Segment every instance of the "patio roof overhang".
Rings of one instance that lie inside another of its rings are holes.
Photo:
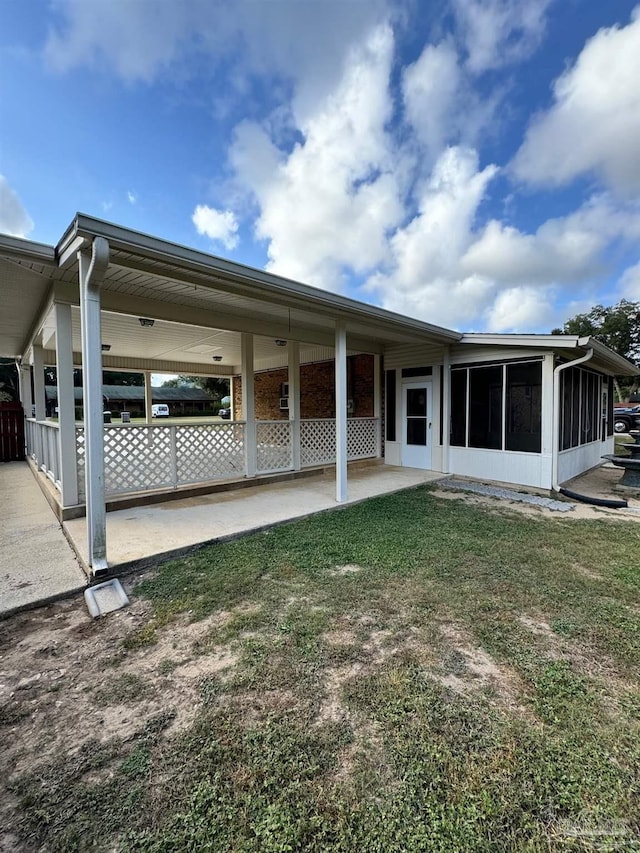
[[[634,376],[640,374],[640,368],[615,352],[595,338],[587,336],[531,334],[506,334],[466,333],[461,337],[460,344],[480,346],[510,346],[525,348],[550,350],[562,357],[572,360],[586,353],[593,348],[593,356],[588,366],[608,374]]]
[[[459,333],[252,268],[99,220],[79,213],[55,248],[0,236],[1,296],[12,318],[19,322],[0,324],[0,349],[4,355],[20,357],[35,343],[49,349],[52,332],[47,333],[47,319],[54,301],[78,306],[79,300],[77,251],[89,249],[96,236],[109,242],[109,263],[101,289],[104,337],[110,337],[111,350],[104,360],[105,366],[121,357],[139,357],[152,370],[156,360],[202,366],[210,373],[229,374],[239,363],[239,333],[246,332],[259,336],[267,342],[256,350],[256,368],[274,363],[274,340],[295,340],[310,348],[334,347],[336,321],[346,324],[349,351],[382,353],[385,347],[405,343],[451,344],[461,339]],[[157,321],[153,333],[154,346],[148,346],[152,335],[142,336],[137,317],[148,317]],[[212,353],[222,353],[223,361],[218,370],[212,369]],[[74,310],[74,339],[79,340],[79,312]]]

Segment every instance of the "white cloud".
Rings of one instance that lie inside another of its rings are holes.
[[[640,191],[640,9],[638,5],[628,26],[602,29],[586,44],[573,66],[555,82],[553,106],[533,121],[513,164],[517,177],[535,184],[562,185],[585,173],[596,173],[612,188],[622,196],[630,196]]]
[[[197,205],[191,218],[198,233],[208,237],[212,240],[221,242],[230,251],[238,245],[238,224],[234,212],[227,210],[223,211],[217,210],[206,205]]]
[[[452,125],[460,114],[457,109],[462,76],[458,63],[457,53],[452,43],[444,42],[438,45],[427,44],[416,62],[404,69],[402,83],[402,90],[406,117],[415,130],[418,138],[432,156],[437,156],[445,144],[450,141]]]
[[[251,123],[244,123],[239,129],[230,156],[239,182],[251,192],[259,207],[256,229],[257,236],[268,241],[269,270],[331,289],[339,289],[343,266],[362,273],[384,260],[388,230],[397,224],[404,212],[400,200],[391,143],[386,130],[392,108],[388,86],[393,50],[393,38],[389,26],[375,28],[365,43],[351,52],[343,77],[336,88],[299,127],[304,140],[288,154],[278,151],[264,130]]]
[[[50,30],[45,49],[46,59],[55,70],[65,72],[77,66],[85,65],[93,67],[112,66],[124,80],[150,82],[159,69],[168,67],[178,54],[185,41],[189,36],[191,27],[187,6],[198,6],[192,3],[156,2],[156,0],[91,0],[56,0],[53,7],[60,19],[59,26]]]
[[[596,196],[567,217],[547,220],[534,234],[527,234],[494,220],[488,223],[477,241],[471,245],[461,260],[461,270],[488,276],[501,283],[514,285],[527,284],[541,284],[560,281],[567,283],[583,281],[603,271],[602,252],[616,240],[640,240],[640,210],[636,205],[616,206],[608,196]]]
[[[0,174],[0,232],[19,237],[27,237],[29,233],[33,230],[34,224],[24,207],[17,194],[9,185],[5,177]]]
[[[621,298],[625,298],[631,301],[640,301],[640,263],[626,269],[619,281],[619,291]]]
[[[487,307],[496,286],[487,276],[459,273],[459,260],[473,238],[473,225],[477,210],[492,179],[497,173],[496,166],[488,166],[480,172],[476,153],[471,149],[449,148],[441,155],[420,200],[418,213],[403,227],[399,228],[390,240],[389,272],[374,274],[367,283],[365,292],[375,292],[386,308],[445,325],[455,325],[471,321]]]
[[[58,23],[49,30],[45,53],[50,66],[61,73],[82,66],[114,70],[126,82],[150,82],[162,75],[171,76],[189,74],[189,66],[196,67],[198,56],[206,55],[211,70],[224,62],[227,85],[220,97],[221,104],[238,95],[246,94],[247,75],[282,77],[296,81],[295,107],[301,116],[320,98],[333,88],[340,77],[344,58],[351,44],[388,16],[387,0],[368,0],[364,2],[280,0],[276,3],[216,0],[183,0],[179,2],[150,0],[53,0]]]
[[[548,220],[535,232],[527,234],[494,219],[479,230],[476,224],[477,212],[497,171],[492,165],[479,172],[476,152],[453,147],[437,162],[430,182],[421,200],[418,214],[405,226],[399,229],[390,241],[391,256],[386,273],[376,272],[368,281],[364,292],[375,292],[384,307],[442,325],[505,332],[548,330],[562,319],[561,305],[575,291],[574,300],[609,274],[608,252],[617,246],[626,247],[640,241],[640,206],[632,204],[619,207],[607,195],[597,196],[566,217]],[[628,290],[633,286],[629,276]]]
[[[130,204],[135,205],[137,202],[137,197],[131,190],[127,191],[127,197]]]
[[[553,287],[535,287],[519,286],[500,291],[491,305],[485,312],[485,326],[488,331],[522,331],[534,329],[550,329],[557,320],[557,311],[554,305],[555,293]]]
[[[546,22],[545,13],[552,0],[469,0],[453,0],[453,7],[467,55],[466,65],[472,73],[480,73],[526,59],[538,46],[544,34]]]

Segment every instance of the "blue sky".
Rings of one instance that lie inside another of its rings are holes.
[[[77,210],[462,331],[545,332],[596,303],[640,298],[640,6],[624,0],[406,0],[237,0],[2,0],[0,14],[0,231],[55,244]]]

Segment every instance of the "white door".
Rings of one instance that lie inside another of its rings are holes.
[[[409,467],[431,469],[431,435],[432,429],[431,394],[431,382],[421,381],[403,384],[402,388],[403,400],[403,409],[402,466]]]

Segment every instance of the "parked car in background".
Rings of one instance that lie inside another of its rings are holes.
[[[614,433],[625,433],[631,430],[640,430],[640,405],[634,405],[636,406],[618,407],[614,408]]]
[[[161,417],[169,417],[169,406],[166,404],[152,404],[152,418]]]
[[[231,419],[231,409],[229,408],[221,408],[218,413],[221,418],[227,420]]]

